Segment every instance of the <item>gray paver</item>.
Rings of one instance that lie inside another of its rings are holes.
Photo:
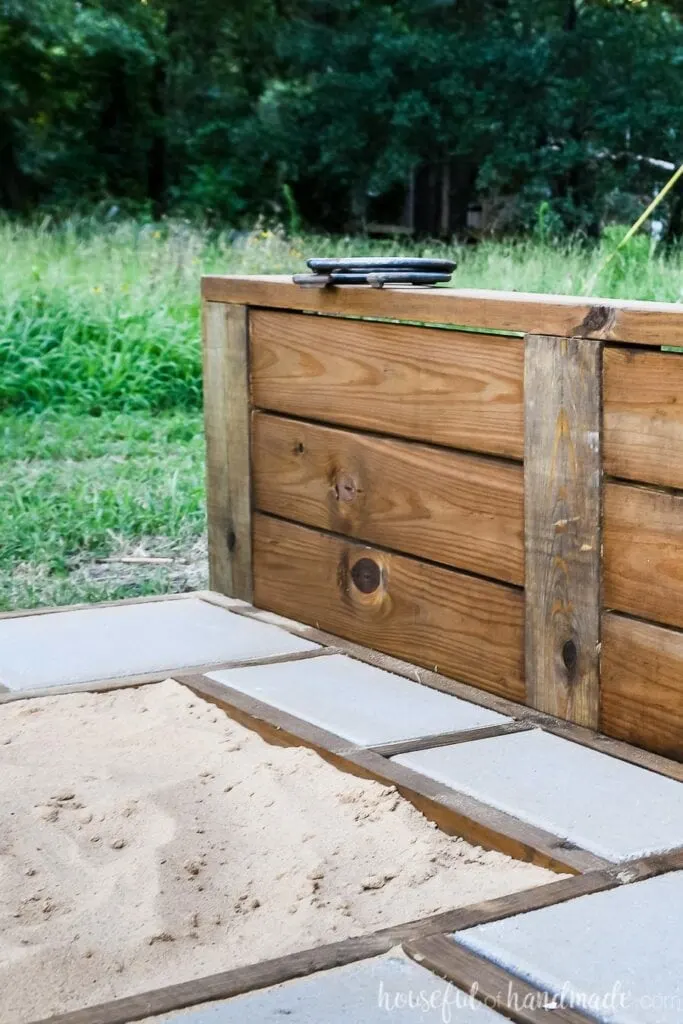
[[[284,1020],[289,1024],[408,1024],[505,1024],[502,1017],[402,955],[392,954],[328,971],[217,1003],[151,1019],[156,1024],[281,1024]],[[412,1006],[407,1004],[412,994]]]
[[[345,738],[351,742],[364,745],[378,744],[448,731],[465,730],[506,723],[509,719],[499,714],[342,655],[331,655],[323,659],[213,672],[209,677]]]
[[[249,659],[316,649],[319,645],[296,637],[277,627],[252,620],[198,599],[188,599],[143,603],[59,612],[0,620],[0,682],[14,691],[175,669],[236,659]]]
[[[563,1006],[572,1006],[608,1024],[679,1024],[683,1017],[683,931],[680,920],[683,903],[683,873],[676,872],[602,893],[585,896],[566,903],[456,933],[455,940],[552,994]]]
[[[683,784],[544,732],[535,730],[397,756],[396,761],[571,842],[609,860],[619,861],[683,846]]]

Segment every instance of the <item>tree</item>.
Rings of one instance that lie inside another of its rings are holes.
[[[683,38],[683,0],[390,0],[196,0],[193,5],[173,0],[0,0],[0,206],[22,212],[42,203],[70,205],[110,199],[148,208],[154,216],[178,209],[234,222],[264,212],[276,215],[284,187],[291,189],[308,222],[337,230],[363,220],[368,198],[398,192],[417,167],[449,166],[452,224],[462,227],[474,199],[500,200],[510,212],[508,229],[528,227],[542,202],[556,224],[593,233],[605,217],[626,217],[661,180],[661,169],[643,157],[677,162],[683,149],[683,110],[679,101]],[[678,232],[683,217],[673,211],[671,231]]]

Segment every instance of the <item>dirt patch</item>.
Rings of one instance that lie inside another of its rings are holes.
[[[272,747],[172,680],[157,685],[105,694],[75,694],[14,703],[0,709],[0,815],[4,825],[0,843],[0,1021],[16,1024],[227,969],[554,880],[557,875],[441,834],[391,788],[342,774],[308,749]]]
[[[158,585],[161,592],[182,592],[205,589],[208,585],[208,548],[205,534],[188,547],[180,548],[172,538],[162,537],[148,537],[122,543],[108,556],[96,559],[73,558],[69,570],[70,581],[75,585],[104,584],[113,589],[124,587],[137,588],[152,583]]]

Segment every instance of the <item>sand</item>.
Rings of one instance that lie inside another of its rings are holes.
[[[232,968],[551,881],[559,876],[442,834],[390,787],[345,775],[306,749],[273,747],[171,679],[156,685],[101,694],[71,694],[14,703],[0,708],[0,1023],[16,1024]]]

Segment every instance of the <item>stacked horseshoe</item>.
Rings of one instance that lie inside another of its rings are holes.
[[[302,286],[315,287],[358,285],[368,285],[375,288],[381,288],[385,285],[405,285],[428,286],[449,281],[456,265],[454,261],[441,259],[391,257],[355,257],[351,258],[316,258],[306,261],[312,273],[293,275],[293,282]]]

